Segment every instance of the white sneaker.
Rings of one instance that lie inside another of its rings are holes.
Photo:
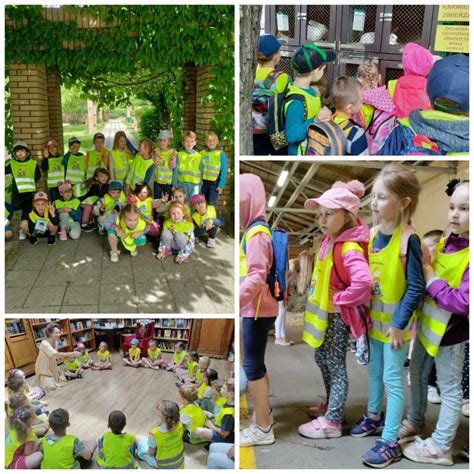
[[[240,446],[243,447],[265,445],[269,445],[274,443],[275,439],[272,428],[267,432],[262,431],[257,425],[251,424],[248,428],[244,429],[240,434]]]
[[[138,250],[133,250],[135,251],[131,251],[130,254],[131,257],[134,257],[138,255]]]
[[[466,401],[468,402],[462,404],[461,412],[463,416],[469,417],[469,401]]]
[[[26,240],[27,237],[23,230],[20,229],[19,232],[19,240]]]
[[[441,399],[438,392],[437,388],[434,386],[430,386],[429,384],[427,394],[427,401],[433,404],[439,404],[441,403]]]
[[[112,252],[111,250],[110,255],[110,259],[112,263],[118,263],[119,259],[118,253]]]

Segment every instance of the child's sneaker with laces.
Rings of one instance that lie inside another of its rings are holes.
[[[445,452],[441,451],[431,438],[428,438],[424,440],[417,436],[413,442],[402,445],[401,449],[404,456],[409,459],[415,462],[420,463],[437,464],[435,465],[451,466],[454,464],[451,450]]]
[[[368,436],[374,434],[380,434],[384,427],[384,413],[382,412],[378,419],[370,418],[365,412],[362,417],[350,431],[350,435],[356,437],[363,437]]]
[[[31,245],[37,245],[39,242],[39,240],[37,236],[29,236],[28,239],[30,241]]]
[[[20,228],[19,235],[19,240],[26,240],[27,238],[27,237],[26,233],[22,230]]]
[[[117,263],[119,261],[119,257],[118,253],[110,251],[110,259],[112,263]]]
[[[267,445],[273,444],[275,441],[273,430],[271,427],[267,432],[263,430],[255,424],[251,424],[248,428],[244,429],[240,434],[240,446],[243,447]]]
[[[138,250],[134,249],[136,250],[131,251],[130,254],[131,257],[136,257],[138,254]]]
[[[67,241],[67,239],[68,239],[66,230],[61,230],[63,231],[59,231],[58,236],[59,236],[59,240],[62,241]]]
[[[361,456],[363,463],[371,467],[378,468],[383,468],[394,462],[400,461],[401,457],[401,451],[398,442],[390,442],[384,439],[379,439],[375,441],[375,446]]]
[[[216,239],[210,238],[208,238],[207,244],[206,244],[208,248],[214,248],[216,245]]]

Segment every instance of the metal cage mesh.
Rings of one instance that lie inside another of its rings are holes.
[[[276,66],[276,70],[280,70],[288,74],[292,77],[293,77],[293,70],[291,64],[291,57],[282,56],[280,63]]]
[[[343,29],[345,27],[348,33],[349,31],[348,38],[350,42],[359,42],[362,36],[366,33],[375,33],[377,17],[377,5],[354,5],[350,7],[349,24],[343,25]],[[354,14],[355,10],[364,10],[365,14],[364,31],[352,31]]]
[[[307,10],[307,23],[306,38],[311,40],[320,41],[324,41],[328,39],[328,34],[330,25],[331,9],[331,5],[308,5]],[[322,30],[319,25],[315,26],[308,22],[315,22],[323,25],[326,27],[326,31]]]
[[[398,79],[403,76],[404,72],[402,68],[386,68],[385,72],[385,76],[384,80],[386,84],[389,81]]]
[[[276,36],[283,38],[295,38],[296,33],[295,30],[295,25],[296,7],[289,5],[277,5],[275,9],[276,11],[276,16],[275,20],[277,25],[276,30]],[[280,31],[278,28],[278,13],[284,14],[288,16],[288,24],[289,30],[285,31]]]
[[[393,5],[391,32],[398,36],[398,44],[403,45],[412,42],[420,43],[422,38],[425,10],[425,5]]]

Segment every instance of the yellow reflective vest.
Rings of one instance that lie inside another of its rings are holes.
[[[208,220],[210,220],[214,221],[217,217],[215,206],[211,205],[207,205],[207,209],[204,215],[199,214],[196,210],[192,215],[192,217],[195,223],[200,227],[204,226]]]
[[[193,223],[186,220],[184,220],[180,222],[175,222],[170,219],[168,219],[164,222],[163,229],[164,230],[169,230],[173,233],[184,233],[186,236],[192,229],[193,231],[194,227]]]
[[[173,171],[170,167],[171,159],[174,154],[176,154],[176,149],[170,149],[162,152],[160,149],[159,153],[161,158],[161,162],[155,167],[154,176],[154,182],[161,184],[171,184],[172,182]]]
[[[229,406],[227,407],[222,407],[217,416],[214,423],[216,427],[220,428],[222,421],[223,417],[227,415],[230,415],[234,417],[235,410],[233,406]]]
[[[150,359],[153,362],[159,359],[161,355],[161,349],[157,348],[153,351],[149,348],[147,350],[148,356]]]
[[[134,361],[134,362],[139,360],[141,356],[141,352],[139,348],[137,346],[136,348],[130,347],[128,353],[129,351],[129,357],[130,361]]]
[[[183,364],[184,359],[187,355],[187,353],[186,351],[182,351],[180,352],[174,352],[173,357],[173,364],[177,365],[182,364]]]
[[[148,196],[145,200],[141,201],[137,195],[136,200],[136,206],[140,212],[143,218],[148,222],[152,221],[153,217],[153,208],[152,204],[153,202],[153,198]]]
[[[135,241],[131,234],[143,232],[147,224],[145,220],[139,217],[136,227],[132,229],[128,228],[123,219],[118,215],[116,219],[116,225],[122,229],[124,233],[124,236],[120,238],[121,242],[127,250],[132,251],[136,248]]]
[[[89,362],[90,361],[90,357],[87,350],[85,350],[85,351],[82,355],[78,357],[78,359],[81,364],[85,364]]]
[[[99,442],[99,446],[96,459],[98,465],[103,468],[128,469],[138,469],[139,467],[138,463],[131,453],[131,450],[135,443],[135,437],[132,435],[127,433],[115,434],[111,432],[106,432],[102,439],[102,443]]]
[[[81,154],[70,154],[67,162],[66,171],[66,180],[70,182],[73,185],[84,182],[86,178],[86,159],[84,154],[80,153]]]
[[[191,424],[185,427],[188,429],[190,437],[190,444],[198,444],[206,441],[200,438],[195,435],[195,430],[200,427],[204,427],[206,422],[206,418],[204,413],[200,406],[195,403],[191,403],[180,409],[180,414],[184,413],[189,416],[191,420]]]
[[[152,428],[151,433],[155,439],[155,443],[157,447],[156,456],[155,454],[158,469],[184,469],[184,453],[183,432],[183,426],[179,421],[175,428],[171,431],[164,433],[160,432],[157,428]]]
[[[7,422],[7,434],[5,440],[5,467],[8,468],[12,462],[15,452],[19,448],[28,441],[36,442],[37,436],[32,432],[28,434],[25,440],[21,441],[18,437],[17,431],[8,426]]]
[[[49,223],[50,219],[49,218],[49,206],[46,206],[43,216],[39,216],[34,209],[28,215],[29,218],[34,225],[37,221],[43,220]]]
[[[71,208],[72,210],[76,210],[80,207],[81,203],[79,199],[75,198],[72,198],[72,199],[68,201],[64,201],[61,199],[55,200],[54,203],[56,210],[60,213],[63,208]],[[74,222],[73,221],[72,217],[69,218],[70,222]]]
[[[108,350],[102,352],[101,350],[97,351],[98,361],[101,363],[112,362],[112,358]]]
[[[430,356],[435,357],[438,353],[441,341],[446,331],[452,313],[437,306],[433,299],[426,295],[422,309],[418,317],[416,325],[417,335],[423,345]],[[436,247],[434,259],[432,266],[436,272],[438,277],[446,281],[451,288],[459,288],[462,280],[463,275],[469,263],[469,247],[453,253],[443,253],[442,250],[444,245],[445,239],[443,238]]]
[[[212,151],[208,151],[202,152],[203,156],[203,179],[208,181],[215,182],[218,178],[220,173],[221,165],[221,158],[222,150],[216,150]]]
[[[132,160],[129,152],[125,151],[116,150],[112,150],[111,153],[113,160],[113,171],[115,180],[124,181],[126,177],[130,167]]]
[[[145,159],[139,154],[137,154],[134,159],[129,169],[128,173],[126,177],[126,184],[131,188],[132,192],[137,184],[145,182],[146,175],[149,168],[155,164],[152,158]]]
[[[54,444],[50,445],[46,437],[42,438],[41,440],[44,456],[41,465],[41,469],[80,469],[79,463],[74,456],[74,443],[77,437],[70,435],[64,435],[61,439],[57,440]]]
[[[244,281],[248,273],[245,251],[244,250],[244,240],[245,242],[245,249],[248,245],[248,241],[255,235],[260,232],[262,232],[269,236],[271,241],[271,232],[265,225],[259,224],[252,227],[246,231],[241,242],[240,247],[239,270],[239,279],[241,284]]]
[[[96,168],[104,168],[102,167],[108,168],[108,167],[103,158],[103,154],[107,154],[110,152],[104,148],[103,152],[100,152],[94,149],[87,152],[87,166],[86,179],[90,179],[94,175]]]
[[[52,188],[57,187],[60,181],[64,181],[65,169],[63,163],[63,157],[43,158],[48,160],[47,183],[47,188]]]
[[[80,367],[80,362],[77,358],[73,361],[70,361],[68,358],[64,359],[64,363],[68,371],[72,372],[76,372]]]
[[[183,151],[178,152],[178,183],[184,183],[199,184],[201,180],[201,153],[194,151],[193,153],[189,153],[183,150]]]
[[[126,197],[123,191],[121,191],[120,195],[118,200],[114,200],[108,193],[104,195],[104,197],[105,215],[111,214],[111,213],[114,209],[117,204],[121,204],[122,205],[126,203]]]
[[[12,174],[19,193],[34,192],[36,191],[35,174],[37,163],[32,157],[22,162],[14,160],[11,160],[10,163]]]

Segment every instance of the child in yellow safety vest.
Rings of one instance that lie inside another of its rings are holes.
[[[198,386],[198,404],[201,406],[204,401],[212,398],[213,394],[212,390],[211,385],[213,381],[218,379],[218,374],[216,370],[208,368],[202,372],[201,382]]]
[[[58,185],[59,198],[54,201],[54,204],[59,214],[59,239],[62,241],[66,241],[69,233],[69,236],[72,240],[76,240],[80,237],[81,231],[81,205],[79,199],[73,196],[73,192],[71,184],[67,182],[59,182]]]
[[[131,164],[133,160],[133,156],[127,146],[127,138],[125,132],[119,131],[115,133],[113,147],[109,154],[108,163],[108,167],[111,179],[112,182],[116,180],[123,183],[128,173]]]
[[[174,372],[178,369],[185,369],[185,360],[187,356],[186,346],[183,341],[179,341],[174,344],[174,351],[172,359],[166,359],[163,364],[163,368],[168,371],[172,371]]]
[[[38,237],[48,237],[48,245],[54,245],[56,242],[56,235],[58,230],[59,216],[53,203],[48,203],[48,197],[46,193],[42,192],[39,192],[34,195],[33,202],[33,209],[20,224],[22,231],[27,235],[29,240],[32,245],[35,245],[39,242]]]
[[[129,170],[125,179],[125,194],[128,195],[134,192],[136,184],[145,182],[148,183],[152,180],[155,168],[160,159],[158,155],[154,153],[152,141],[147,138],[142,138],[139,143],[139,149],[132,162],[130,165]]]
[[[169,148],[170,142],[172,135],[169,130],[160,130],[158,138],[158,148],[155,148],[155,153],[159,156],[159,160],[155,168],[153,182],[154,180],[153,189],[153,195],[155,199],[161,199],[162,195],[165,194],[170,195],[172,190],[173,172],[176,166],[177,153],[174,148]]]
[[[196,133],[189,131],[184,132],[182,141],[183,149],[178,152],[176,165],[173,176],[173,185],[183,186],[186,191],[186,195],[188,199],[195,194],[199,194],[201,186],[203,173],[203,167],[202,154],[194,149],[196,145],[197,138]]]
[[[53,433],[48,435],[41,439],[41,448],[43,452],[43,459],[41,463],[41,469],[81,469],[80,463],[78,458],[85,460],[90,460],[97,445],[96,440],[81,441],[76,436],[67,434],[67,429],[70,425],[69,420],[69,412],[60,408],[52,411],[49,418],[50,427]]]
[[[139,343],[138,339],[135,338],[130,341],[131,348],[130,346],[128,353],[128,358],[123,358],[124,365],[133,367],[138,368],[144,365],[144,363],[141,357],[141,349],[138,347]]]
[[[33,405],[33,402],[28,399],[25,393],[19,391],[14,393],[10,396],[6,402],[7,410],[7,416],[10,417],[18,408],[26,406],[35,409],[36,416],[33,425],[33,431],[36,436],[39,437],[43,436],[49,429],[48,416],[48,412],[38,413],[37,405]]]
[[[114,229],[116,220],[122,208],[127,204],[127,200],[123,190],[123,184],[118,180],[109,182],[107,193],[95,203],[93,210],[96,220],[99,234],[104,235],[106,231]]]
[[[426,284],[426,292],[423,306],[416,322],[416,336],[410,366],[411,381],[410,390],[411,397],[407,419],[403,421],[399,433],[400,440],[416,437],[414,442],[403,444],[401,448],[404,456],[413,461],[448,466],[453,465],[452,446],[455,439],[461,412],[463,394],[462,381],[465,346],[469,339],[469,181],[452,180],[449,184],[446,192],[450,198],[448,217],[447,237],[443,238],[436,247],[434,256],[430,263],[425,262],[424,269]],[[433,357],[440,391],[441,405],[436,428],[429,438],[423,439],[417,437],[424,431],[426,406],[427,377]]]
[[[117,263],[119,259],[118,242],[120,241],[126,250],[130,251],[130,256],[134,257],[138,255],[137,247],[142,246],[146,244],[146,233],[148,232],[149,226],[142,217],[137,207],[131,204],[127,204],[121,210],[116,220],[115,227],[107,231],[108,240],[111,250],[110,249],[111,262]]]
[[[197,387],[191,384],[183,384],[178,389],[178,394],[181,406],[180,411],[180,420],[184,428],[183,440],[188,443],[193,444],[199,444],[206,441],[196,436],[196,428],[205,427],[206,417],[203,411],[197,403],[198,396],[197,395]]]
[[[222,395],[228,400],[223,405],[221,409],[215,418],[214,423],[209,420],[206,423],[205,428],[196,428],[196,435],[204,439],[206,439],[214,443],[234,443],[234,428],[235,424],[234,417],[234,379],[227,379],[222,388]]]
[[[191,197],[189,201],[189,204],[194,207],[195,211],[192,216],[195,226],[194,231],[195,237],[200,238],[207,234],[208,236],[206,245],[209,249],[215,247],[216,243],[216,238],[219,228],[224,225],[223,219],[217,218],[217,212],[215,206],[207,203],[204,194],[198,194]]]
[[[83,377],[81,364],[78,358],[74,356],[64,359],[64,363],[65,367],[64,374],[68,381],[76,379],[82,379]]]
[[[149,341],[149,346],[147,350],[147,357],[142,359],[144,363],[145,368],[148,368],[158,370],[164,363],[164,359],[161,358],[161,354],[162,352],[160,348],[158,348],[157,341],[153,339]]]
[[[147,183],[138,183],[135,188],[133,194],[129,196],[128,201],[130,204],[134,204],[139,210],[149,227],[147,234],[154,236],[160,235],[160,225],[154,218],[154,211],[161,203],[161,199],[153,199],[151,188]]]
[[[369,386],[367,411],[351,430],[351,435],[358,437],[381,433],[381,438],[376,441],[374,447],[361,456],[363,463],[372,467],[381,468],[401,459],[400,447],[397,440],[404,407],[404,383],[403,368],[409,345],[415,313],[423,297],[425,283],[423,274],[421,238],[408,223],[416,209],[421,188],[414,172],[398,164],[390,164],[385,166],[376,178],[372,188],[372,199],[371,203],[374,220],[381,223],[372,229],[368,248],[369,264],[373,279],[370,315],[372,326],[369,330],[369,340],[370,358],[368,365]],[[384,388],[387,394],[387,405],[385,418],[382,411]]]
[[[105,141],[105,137],[102,133],[98,132],[94,134],[93,141],[94,148],[92,150],[88,150],[86,154],[86,161],[87,165],[86,174],[86,180],[87,180],[93,177],[97,168],[106,168],[108,171],[109,165],[109,151],[104,147]]]
[[[184,469],[184,459],[183,427],[179,419],[179,406],[175,401],[163,400],[156,408],[158,412],[158,418],[156,426],[150,432],[148,437],[142,436],[137,436],[138,457],[154,468],[163,469]]]
[[[91,369],[98,370],[107,370],[112,369],[112,357],[108,350],[108,344],[103,341],[99,345],[99,349],[97,352],[97,361]]]
[[[136,445],[136,439],[134,435],[122,432],[126,424],[126,418],[124,413],[115,409],[109,414],[108,423],[108,427],[110,431],[105,433],[98,441],[96,461],[99,467],[105,469],[139,469],[138,462],[135,457]]]
[[[36,191],[36,184],[41,177],[41,173],[36,161],[31,155],[31,151],[26,143],[18,140],[13,146],[12,155],[12,159],[7,161],[5,168],[5,176],[11,174],[13,178],[12,189],[12,205],[15,210],[21,209],[21,221],[26,220],[28,215],[31,210],[34,195]],[[23,229],[20,229],[20,240],[26,240],[26,235]]]
[[[196,351],[188,351],[185,359],[184,360],[184,368],[179,368],[175,369],[174,373],[175,375],[181,383],[190,383],[194,381],[196,373],[198,369],[199,355]],[[179,386],[179,382],[175,383]]]
[[[83,343],[78,343],[76,347],[76,350],[82,354],[78,357],[78,360],[82,369],[85,369],[93,367],[94,363],[92,359],[89,355],[88,351],[86,347]]]
[[[35,419],[34,408],[27,406],[22,406],[14,411],[8,420],[6,426],[5,449],[5,468],[10,469],[32,469],[36,468],[40,465],[43,458],[40,447],[40,442],[32,429]]]
[[[7,393],[8,399],[16,393],[24,393],[31,402],[31,404],[35,409],[35,413],[39,416],[44,414],[47,420],[47,412],[46,408],[49,402],[38,399],[45,395],[45,391],[39,387],[32,387],[27,383],[25,375],[23,371],[15,368],[10,371],[8,375],[7,386]]]
[[[187,212],[185,206],[177,202],[172,202],[168,208],[166,218],[164,222],[163,228],[156,258],[160,261],[168,255],[175,253],[175,264],[188,263],[195,244],[194,227],[191,218]]]
[[[81,141],[76,137],[71,137],[68,141],[68,151],[64,154],[63,165],[65,169],[65,179],[74,186],[82,184],[86,179],[86,166],[87,168],[86,156],[80,151]]]
[[[41,164],[41,170],[45,172],[47,181],[46,182],[50,193],[50,197],[52,201],[60,198],[60,196],[58,188],[59,182],[64,181],[65,169],[63,163],[63,156],[59,151],[58,143],[54,140],[49,140],[43,150],[43,158]]]
[[[206,150],[201,152],[203,163],[203,179],[200,192],[205,196],[207,202],[211,205],[216,205],[218,196],[223,190],[226,182],[227,164],[227,157],[223,150],[219,147],[219,140],[218,135],[214,132],[208,132],[206,135]]]

